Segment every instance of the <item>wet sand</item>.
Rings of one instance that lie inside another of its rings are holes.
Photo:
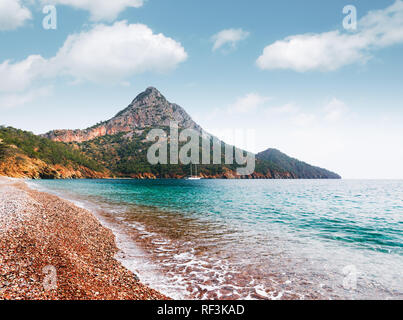
[[[102,226],[93,214],[55,196],[29,189],[23,181],[0,177],[0,299],[31,299],[80,300],[84,299],[133,300],[167,299],[167,297],[139,282],[138,277],[114,258],[118,251],[112,231]]]

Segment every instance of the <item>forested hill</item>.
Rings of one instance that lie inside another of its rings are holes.
[[[62,178],[101,178],[110,176],[110,172],[101,165],[78,150],[63,143],[58,142],[54,142],[48,139],[37,136],[32,133],[20,130],[10,127],[0,127],[0,175],[21,178],[42,178],[55,179]]]
[[[310,165],[306,163],[290,157],[276,149],[268,149],[260,153],[258,153],[256,157],[260,160],[266,161],[274,163],[280,167],[284,170],[294,173],[298,178],[303,179],[340,179],[341,177],[337,174],[322,168],[317,167]]]

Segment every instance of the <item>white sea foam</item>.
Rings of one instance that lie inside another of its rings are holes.
[[[310,226],[306,227],[307,233],[297,232],[284,223],[262,224],[256,223],[255,216],[260,209],[253,208],[243,215],[244,220],[232,220],[227,224],[210,225],[207,216],[203,216],[196,222],[181,220],[181,214],[174,215],[158,214],[139,208],[141,213],[133,216],[128,211],[137,209],[100,202],[94,203],[79,198],[78,205],[94,211],[103,224],[114,231],[119,249],[118,259],[128,268],[140,276],[141,281],[167,295],[177,299],[191,298],[202,299],[239,298],[244,299],[307,299],[324,298],[329,299],[402,297],[402,281],[397,275],[401,274],[402,259],[399,254],[388,253],[388,272],[385,274],[385,254],[380,245],[373,246],[371,250],[354,250],[353,244],[342,246],[336,241],[312,237]],[[357,289],[353,291],[343,288],[343,268],[353,261],[357,271]],[[143,220],[141,216],[149,214],[163,220],[167,217],[178,223],[179,230],[175,230],[175,224],[155,228],[150,220]],[[284,222],[282,215],[287,209],[292,221],[300,219],[293,204],[288,204],[272,216],[278,221]],[[190,228],[195,233],[189,236],[169,237],[169,231],[186,231]],[[314,213],[302,210],[301,216],[309,220]],[[335,238],[344,236],[343,230],[337,230],[330,235]],[[301,197],[300,203],[312,200]],[[286,182],[282,182],[284,189],[288,186]],[[331,214],[330,219],[340,219]],[[64,191],[60,196],[69,197]],[[328,236],[327,230],[320,235]],[[333,225],[323,225],[329,229]],[[330,218],[324,213],[324,219]],[[314,210],[324,210],[319,207]]]

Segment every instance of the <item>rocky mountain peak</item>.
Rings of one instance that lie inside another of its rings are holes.
[[[132,104],[134,104],[139,101],[146,101],[148,100],[150,102],[157,100],[164,100],[166,101],[165,97],[163,96],[159,90],[154,87],[148,87],[145,91],[139,94],[132,102]]]
[[[138,132],[146,128],[155,128],[168,127],[172,121],[177,122],[180,128],[190,128],[202,132],[201,127],[196,124],[183,108],[176,104],[170,103],[155,87],[149,87],[135,98],[129,106],[118,113],[111,119],[84,130],[56,130],[47,133],[43,136],[55,141],[68,142],[82,142],[94,139],[101,136],[110,135],[114,135],[123,132]]]
[[[156,88],[151,86],[152,87],[148,87],[144,92],[146,94],[156,96],[162,96],[161,92]]]

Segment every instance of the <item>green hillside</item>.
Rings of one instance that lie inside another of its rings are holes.
[[[90,176],[97,172],[100,173],[105,171],[105,168],[96,161],[86,156],[79,150],[73,148],[64,143],[54,142],[48,139],[37,136],[32,133],[10,127],[0,126],[0,167],[3,172],[8,171],[13,172],[18,175],[24,176],[24,171],[26,171],[28,176],[31,174],[41,177],[45,176],[52,177],[52,171],[55,177],[61,177],[68,171],[79,171],[83,177]],[[55,167],[59,168],[59,174]]]
[[[146,136],[150,129],[145,128],[138,134],[133,134],[121,133],[114,135],[108,135],[84,142],[80,143],[71,143],[72,146],[79,148],[89,157],[94,159],[113,172],[115,175],[125,177],[137,177],[145,174],[149,174],[159,178],[182,178],[190,175],[190,166],[181,164],[175,165],[151,165],[147,160],[147,150],[153,144],[146,141]],[[290,178],[294,179],[299,177],[293,169],[289,170],[284,167],[275,161],[257,158],[255,173],[247,178]],[[223,151],[221,165],[198,165],[198,173],[207,178],[224,178],[236,176],[236,171],[239,165],[235,163],[231,165],[225,164]],[[225,143],[222,141],[222,150],[225,150]],[[169,153],[169,143],[168,145],[168,155]],[[211,151],[210,149],[212,159],[212,148]],[[162,128],[167,130],[169,128]]]
[[[306,163],[290,157],[276,149],[268,149],[265,151],[257,154],[257,158],[264,161],[268,161],[276,164],[284,170],[294,173],[298,178],[305,179],[338,179],[342,178],[338,175],[325,169],[313,166]]]

